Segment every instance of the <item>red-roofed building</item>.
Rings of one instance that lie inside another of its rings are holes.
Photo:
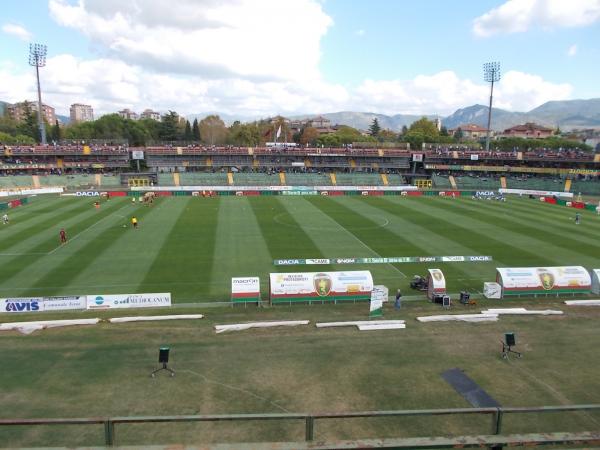
[[[505,130],[502,135],[502,137],[534,138],[546,138],[551,136],[555,133],[553,129],[532,123],[529,122],[522,125],[518,125]]]
[[[478,140],[484,137],[486,137],[487,129],[475,124],[466,124],[458,126],[456,130],[452,130],[452,134],[460,128],[463,136],[463,140]]]

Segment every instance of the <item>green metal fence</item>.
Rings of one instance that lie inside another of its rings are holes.
[[[211,422],[235,421],[239,422],[254,421],[303,421],[305,425],[305,441],[311,443],[314,439],[317,422],[335,419],[375,418],[392,417],[423,417],[457,415],[490,415],[490,436],[498,436],[502,434],[502,425],[504,417],[508,414],[528,414],[559,413],[579,411],[600,411],[600,404],[589,404],[585,405],[572,405],[529,407],[466,408],[411,410],[371,411],[336,413],[314,413],[248,414],[162,416],[112,417],[99,418],[41,419],[0,419],[0,427],[25,426],[98,425],[103,427],[105,446],[116,446],[116,431],[117,425],[122,426],[129,424],[152,423]],[[588,442],[596,442],[600,440],[599,430],[591,430],[590,438],[583,441]],[[528,443],[535,444],[535,438]],[[544,433],[540,438],[550,434]]]

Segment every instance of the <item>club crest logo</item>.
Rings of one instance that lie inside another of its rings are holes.
[[[542,286],[544,290],[550,290],[554,287],[555,281],[553,274],[545,270],[539,270],[538,272],[538,276],[541,282]]]
[[[332,285],[332,280],[330,276],[324,273],[317,273],[314,277],[313,281],[314,287],[318,295],[322,297],[329,295]]]

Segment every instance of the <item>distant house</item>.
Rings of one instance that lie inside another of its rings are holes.
[[[145,109],[140,115],[141,120],[142,119],[149,119],[157,121],[160,121],[161,119],[160,113],[152,110],[150,109]]]
[[[528,122],[522,125],[518,125],[507,129],[502,133],[502,137],[506,137],[531,138],[546,138],[552,136],[554,132],[554,130],[550,128],[535,124],[535,123]]]
[[[127,108],[117,112],[119,113],[116,113],[121,117],[125,119],[138,120],[138,114],[134,112],[128,108]]]
[[[462,132],[463,138],[465,140],[478,140],[486,136],[487,132],[487,129],[475,124],[465,124],[460,126],[453,130],[449,130],[449,132],[452,136],[459,128]],[[490,133],[493,135],[493,132]]]

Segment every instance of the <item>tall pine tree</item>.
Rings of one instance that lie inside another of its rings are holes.
[[[197,118],[195,118],[193,122],[192,130],[193,138],[194,141],[198,141],[198,143],[201,139],[200,132],[200,130]]]
[[[374,118],[369,128],[369,133],[371,136],[376,137],[378,136],[381,130],[381,128],[378,122],[378,118]]]
[[[191,126],[189,120],[186,120],[184,135],[184,140],[187,141],[192,141],[193,139],[193,134]]]

